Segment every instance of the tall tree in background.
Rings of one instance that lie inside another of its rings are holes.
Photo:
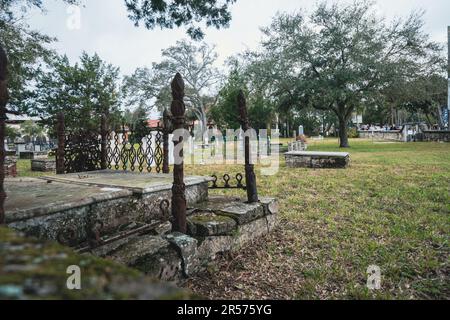
[[[209,115],[214,121],[220,130],[233,129],[238,129],[240,126],[239,118],[236,109],[237,96],[242,89],[248,97],[248,91],[246,87],[246,82],[242,75],[238,69],[232,69],[225,84],[219,93],[217,103],[209,110]]]
[[[2,0],[0,3],[0,42],[9,56],[9,78],[8,85],[10,93],[9,108],[17,111],[26,113],[34,102],[35,94],[33,90],[37,77],[42,71],[51,61],[54,56],[54,52],[47,47],[56,39],[30,29],[26,22],[25,16],[31,8],[43,10],[43,0]],[[65,0],[64,2],[72,4],[78,3],[78,0]]]
[[[184,40],[178,42],[173,46],[162,51],[162,55],[163,59],[161,63],[154,63],[151,69],[147,68],[138,68],[133,75],[124,79],[123,91],[126,105],[146,108],[147,110],[155,107],[160,110],[167,108],[170,104],[171,99],[170,92],[170,79],[178,72],[182,75],[186,84],[185,95],[185,99],[188,109],[196,115],[201,124],[202,130],[207,128],[207,110],[208,102],[214,94],[215,89],[222,78],[222,76],[218,69],[214,67],[217,56],[215,48],[202,43],[196,44]]]
[[[255,130],[270,128],[270,124],[273,119],[273,106],[270,100],[265,97],[260,87],[255,87],[253,83],[249,78],[245,68],[234,61],[234,65],[225,84],[220,91],[216,102],[209,111],[209,115],[215,122],[219,129],[223,130],[230,129],[238,129],[240,126],[240,121],[238,113],[236,111],[236,103],[239,92],[243,90],[248,99],[248,114],[251,125]]]
[[[405,19],[399,19],[388,24],[374,13],[372,1],[356,1],[350,5],[321,3],[309,17],[301,13],[277,15],[270,27],[263,30],[266,38],[262,43],[268,57],[283,64],[279,69],[285,78],[291,80],[292,86],[298,93],[298,97],[317,109],[329,110],[335,113],[339,121],[340,147],[349,147],[347,127],[353,111],[365,100],[370,100],[392,81],[406,75],[417,73],[431,65],[435,59],[431,57],[440,52],[441,48],[436,44],[429,41],[429,37],[423,30],[422,13],[413,13]]]
[[[419,77],[414,79],[408,83],[408,89],[406,97],[403,98],[403,106],[415,114],[420,113],[424,115],[427,122],[430,127],[437,124],[443,129],[444,125],[441,121],[441,117],[440,110],[442,106],[446,105],[447,97],[447,79],[441,75],[433,74],[434,75]]]
[[[37,93],[35,112],[46,120],[46,124],[52,124],[56,116],[59,112],[63,111],[65,115],[67,125],[72,128],[97,129],[100,127],[101,114],[109,115],[109,119],[114,123],[114,119],[118,119],[119,95],[118,83],[119,79],[119,69],[105,62],[97,55],[89,56],[84,52],[80,58],[80,62],[73,65],[70,64],[68,58],[65,56],[57,58],[50,71],[42,74],[39,78],[36,91]]]
[[[204,34],[198,23],[204,20],[207,27],[213,26],[218,29],[222,27],[228,27],[231,20],[231,14],[228,7],[237,0],[125,0],[126,6],[129,13],[129,18],[134,22],[137,27],[142,21],[147,29],[153,29],[156,27],[167,28],[171,28],[184,26],[188,27],[187,32],[192,39],[199,40],[203,38]]]
[[[143,137],[147,136],[151,132],[147,121],[148,119],[146,110],[140,107],[139,107],[132,111],[130,110],[125,110],[124,114],[124,118],[125,122],[130,128],[132,133],[129,140],[133,143],[137,143],[141,142]]]

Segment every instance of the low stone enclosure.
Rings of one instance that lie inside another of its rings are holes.
[[[186,177],[187,219],[188,230],[186,234],[172,232],[172,226],[170,222],[171,198],[171,176],[166,174],[136,173],[107,170],[101,171],[44,177],[43,178],[9,179],[5,180],[6,192],[10,195],[5,203],[6,221],[8,226],[29,236],[54,240],[71,247],[81,253],[87,252],[99,257],[107,258],[140,270],[149,275],[165,280],[174,280],[193,274],[212,261],[220,253],[236,250],[249,241],[271,231],[276,224],[277,204],[274,199],[264,198],[257,203],[246,203],[241,199],[222,197],[208,197],[208,184],[214,178],[200,177]]]
[[[341,152],[321,152],[313,151],[315,152],[301,151],[292,151],[285,154],[286,163],[287,167],[296,168],[347,168],[350,163],[350,157],[349,153]]]
[[[416,137],[417,141],[432,142],[430,141],[437,142],[450,142],[450,130],[445,130],[447,131],[441,130],[435,130],[433,131],[424,131],[417,135]]]
[[[32,160],[31,161],[31,169],[32,171],[49,172],[55,172],[56,170],[56,161],[51,159],[34,159]]]
[[[219,182],[217,177],[184,176],[184,161],[174,163],[173,174],[169,173],[167,147],[168,125],[160,138],[164,141],[157,173],[153,173],[149,162],[156,159],[142,159],[134,172],[130,171],[130,159],[139,160],[142,155],[126,140],[119,142],[124,146],[128,146],[128,154],[110,153],[118,159],[108,159],[108,152],[104,137],[107,132],[105,127],[106,121],[102,118],[102,136],[99,140],[97,133],[92,133],[93,139],[79,139],[64,132],[64,117],[60,114],[58,124],[58,145],[56,165],[57,175],[37,178],[0,178],[0,223],[27,236],[43,240],[56,241],[80,254],[85,254],[117,262],[162,280],[176,280],[199,272],[215,259],[218,254],[237,250],[250,241],[273,230],[277,222],[278,205],[275,199],[258,197],[254,168],[250,161],[250,139],[245,137],[245,186],[242,173],[235,174],[235,180],[226,173],[223,177],[224,183]],[[181,75],[177,74],[172,83],[171,130],[185,128],[184,84]],[[210,189],[239,189],[246,193],[247,198],[209,196]],[[241,91],[237,103],[243,130],[249,129],[245,97]],[[174,151],[180,143],[182,149],[178,155],[182,155],[183,138],[174,138]],[[154,150],[146,150],[145,156],[155,156]],[[81,172],[79,168],[91,168]]]
[[[358,131],[359,137],[363,139],[371,139],[382,140],[401,141],[405,141],[404,135],[402,131],[400,130],[393,130],[389,131],[379,130],[365,130],[367,131],[360,130],[362,131]]]
[[[407,135],[405,129],[401,130],[389,130],[391,131],[378,130],[358,131],[359,137],[365,139],[370,139],[383,140],[405,142],[411,141],[426,142],[450,142],[450,131],[446,130],[420,130],[420,128],[417,128],[418,132],[414,135]]]

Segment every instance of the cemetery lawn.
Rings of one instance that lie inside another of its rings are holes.
[[[211,264],[207,271],[181,284],[204,297],[223,299],[365,299],[373,298],[386,299],[450,299],[450,274],[448,238],[450,234],[450,144],[432,143],[394,143],[355,139],[350,141],[351,148],[346,151],[351,153],[351,167],[347,169],[287,169],[282,155],[279,173],[273,176],[261,176],[257,166],[259,195],[279,198],[280,226],[269,235],[248,245],[240,251],[218,259],[217,264]],[[243,166],[197,166],[188,165],[185,174],[205,175],[243,172]],[[371,292],[366,287],[368,265],[378,265],[381,269],[381,290]],[[318,142],[310,142],[309,150],[340,151],[337,140],[329,139]],[[50,173],[31,173],[30,160],[18,160],[19,177],[46,175]],[[226,190],[226,194],[244,197],[246,192]]]
[[[52,175],[52,173],[50,172],[43,172],[31,171],[31,160],[19,159],[17,162],[17,169],[18,177],[35,177]]]
[[[259,192],[261,196],[272,196],[279,199],[280,225],[273,233],[250,244],[238,252],[219,258],[218,265],[211,265],[206,272],[181,284],[208,298],[229,299],[399,299],[450,299],[449,237],[450,233],[450,144],[436,143],[390,143],[355,139],[350,141],[351,148],[347,150],[351,155],[351,168],[331,170],[287,169],[282,158],[279,173],[274,176],[261,176],[257,170]],[[186,174],[199,174],[204,175],[242,172],[242,166],[187,166]],[[381,267],[381,290],[369,291],[366,286],[367,277],[366,270],[371,264]],[[309,150],[340,151],[336,139],[310,143]],[[244,196],[240,191],[226,191],[230,194]]]

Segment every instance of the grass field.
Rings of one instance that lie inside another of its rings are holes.
[[[206,272],[182,284],[197,293],[210,298],[315,299],[358,299],[375,298],[398,299],[450,299],[449,235],[450,231],[450,144],[430,143],[389,143],[355,139],[350,141],[351,167],[344,170],[287,169],[282,158],[279,172],[273,176],[261,176],[257,169],[259,194],[278,198],[280,205],[280,225],[273,233],[250,244],[241,251],[222,258]],[[243,166],[197,166],[188,165],[185,173],[205,175],[243,172]],[[378,265],[381,269],[381,290],[369,291],[366,286],[368,265]],[[309,150],[339,151],[336,139],[310,143]],[[29,161],[19,161],[19,175],[30,176]],[[229,194],[244,196],[243,192],[233,191]]]
[[[278,174],[274,176],[257,176],[260,195],[277,197],[280,203],[281,222],[279,228],[271,234],[249,245],[241,251],[220,259],[218,266],[211,266],[210,270],[185,283],[186,287],[210,298],[337,299],[369,298],[408,299],[450,298],[449,236],[450,230],[450,144],[430,143],[394,143],[351,140],[351,168],[343,170],[287,169],[283,160]],[[186,171],[191,174],[206,174],[244,171],[238,166],[190,167]],[[366,286],[368,265],[378,265],[381,269],[381,290],[371,291]],[[310,143],[310,150],[338,151],[336,139]]]

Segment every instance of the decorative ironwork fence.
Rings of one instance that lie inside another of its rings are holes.
[[[121,132],[112,131],[107,134],[107,169],[136,171],[143,172],[155,172],[159,173],[164,172],[163,167],[165,154],[167,154],[168,150],[165,151],[164,142],[165,135],[164,128],[159,126],[151,129],[149,133],[143,137],[137,140],[133,136],[133,131],[127,130],[124,125]]]
[[[74,173],[90,171],[101,170],[101,138],[97,132],[87,131],[73,131],[68,133],[65,135],[64,154],[64,167],[66,173]]]
[[[157,127],[149,128],[147,133],[140,137],[132,130],[130,126],[123,124],[121,130],[112,131],[108,130],[105,117],[102,118],[102,123],[100,131],[65,130],[64,122],[64,118],[61,114],[58,118],[58,148],[56,153],[57,161],[57,174],[70,173],[76,173],[106,169],[130,171],[165,173],[169,173],[169,125],[158,125]],[[164,123],[168,123],[168,119],[163,119]],[[168,113],[164,113],[165,118],[168,117]]]
[[[247,135],[244,139],[245,170],[245,177],[246,185],[242,184],[243,176],[239,172],[235,177],[237,182],[237,186],[232,186],[230,183],[231,178],[229,174],[224,174],[223,177],[224,185],[220,187],[217,183],[218,179],[217,175],[212,175],[213,180],[210,189],[241,189],[246,190],[247,194],[248,203],[255,203],[259,201],[257,190],[256,176],[254,172],[254,166],[250,160],[250,139]],[[239,114],[239,119],[242,128],[245,132],[251,128],[249,123],[246,99],[243,91],[240,89],[237,99],[237,107]]]

